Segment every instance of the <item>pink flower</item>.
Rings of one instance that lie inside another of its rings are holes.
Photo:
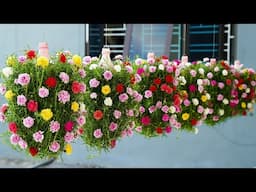
[[[3,104],[0,109],[0,112],[4,114],[7,110],[8,108],[8,104]]]
[[[59,77],[65,85],[66,84],[69,82],[69,75],[67,73],[63,72],[62,71],[59,75]]]
[[[105,71],[103,74],[104,77],[107,81],[112,79],[112,75],[113,76],[111,71]]]
[[[154,64],[155,63],[155,59],[153,58],[148,58],[147,61],[149,64]]]
[[[166,70],[168,73],[172,73],[173,71],[173,67],[168,65],[167,67],[166,65]]]
[[[127,87],[126,91],[131,97],[133,94],[133,92],[132,88],[128,87]]]
[[[126,69],[128,73],[132,73],[133,72],[133,68],[130,66],[125,66],[125,70]]]
[[[60,123],[57,121],[52,120],[50,123],[50,130],[53,134],[54,133],[58,131],[59,131],[60,127]]]
[[[5,122],[6,118],[6,117],[1,111],[0,113],[0,122]]]
[[[189,85],[189,91],[191,92],[195,92],[196,90],[196,86],[194,84],[190,84],[192,85]]]
[[[74,138],[74,133],[72,132],[66,132],[65,136],[64,137],[65,142],[70,143],[73,141],[75,137]]]
[[[67,91],[63,90],[61,90],[58,94],[58,101],[59,101],[64,104],[65,104],[65,103],[70,101],[70,95]]]
[[[217,85],[217,81],[215,80],[211,80],[211,86],[216,86]]]
[[[20,139],[18,143],[18,145],[19,145],[21,149],[26,149],[28,145],[27,146],[27,142],[22,139]]]
[[[175,125],[176,128],[179,129],[181,128],[181,123],[180,122],[176,122]]]
[[[214,110],[215,109],[209,108],[209,110],[208,114],[213,114]]]
[[[86,121],[84,116],[79,116],[76,120],[78,125],[81,126],[83,126],[85,124],[85,120]]]
[[[253,87],[256,86],[256,81],[251,81],[251,84]]]
[[[83,58],[82,64],[83,63],[85,65],[89,64],[90,63],[92,59],[91,56],[86,56],[84,57]]]
[[[219,116],[213,116],[213,121],[218,121],[219,120]]]
[[[34,119],[31,117],[29,116],[23,119],[23,125],[28,128],[31,128],[34,124]]]
[[[149,116],[144,116],[143,118],[142,116],[141,123],[146,126],[150,124],[151,122],[151,118],[150,120]]]
[[[145,108],[142,106],[139,107],[139,111],[142,115],[145,111]]]
[[[168,113],[169,107],[166,105],[164,105],[161,109],[164,113]]]
[[[242,93],[241,97],[243,98],[247,98],[247,93]]]
[[[126,130],[123,130],[121,133],[121,137],[123,138],[127,136],[127,134]]]
[[[187,99],[185,99],[183,102],[186,107],[187,107],[192,103]]]
[[[70,132],[73,130],[74,123],[71,121],[67,121],[69,122],[66,122],[64,126],[65,130],[65,131]]]
[[[137,65],[141,65],[143,62],[144,61],[140,58],[137,58],[135,61],[136,66]]]
[[[127,136],[131,136],[129,137],[133,136],[133,130],[130,128],[129,127],[126,131]]]
[[[197,73],[195,70],[191,70],[190,73],[192,77],[195,77]]]
[[[17,104],[21,106],[26,106],[27,98],[23,95],[18,95],[17,98]]]
[[[6,90],[6,86],[2,84],[0,84],[0,94],[3,95],[5,94]]]
[[[112,132],[116,130],[118,127],[117,123],[111,122],[109,126],[109,130]]]
[[[113,114],[116,119],[119,119],[121,116],[121,111],[117,110],[114,110]]]
[[[135,97],[135,101],[138,102],[142,101],[143,97],[141,94],[139,94]]]
[[[127,114],[125,114],[129,117],[133,117],[134,115],[134,111],[132,109],[128,109],[130,110],[127,110]]]
[[[84,69],[79,69],[78,71],[81,78],[85,78],[86,77],[86,73]]]
[[[18,83],[19,84],[23,86],[28,85],[30,81],[30,75],[26,73],[22,73],[24,74],[19,74],[18,77],[17,81]]]
[[[217,101],[221,101],[225,98],[224,97],[222,94],[218,94],[217,97]]]
[[[156,106],[159,110],[162,106],[162,101],[157,101]]]
[[[40,131],[35,132],[33,135],[33,139],[37,142],[43,143],[42,142],[44,138],[43,131],[40,130]]]
[[[141,76],[139,74],[135,74],[135,82],[138,83],[142,80]]]
[[[218,85],[219,88],[222,89],[224,88],[225,84],[223,82],[219,82]]]
[[[201,94],[204,90],[204,87],[200,85],[199,87],[198,85],[198,90]]]
[[[156,66],[149,66],[149,71],[150,73],[154,73],[156,70]]]
[[[231,96],[234,98],[238,97],[238,91],[233,89],[231,91]]]
[[[41,98],[43,98],[48,97],[49,93],[49,90],[43,86],[44,87],[39,88],[39,92],[38,93]]]
[[[95,78],[91,79],[91,81],[90,79],[89,84],[91,88],[95,88],[99,86],[100,82]]]
[[[125,93],[123,93],[119,95],[119,101],[122,102],[126,102],[128,99],[128,95]]]
[[[90,94],[90,98],[92,99],[96,99],[97,97],[97,93],[93,92]]]
[[[84,83],[80,83],[80,93],[85,93],[86,91],[86,85]]]
[[[213,78],[213,74],[211,72],[207,73],[207,75],[208,79],[212,79]]]
[[[167,126],[165,129],[166,133],[171,133],[172,129],[170,126]]]
[[[169,115],[167,114],[163,114],[162,119],[162,121],[167,122],[169,121]]]
[[[145,72],[143,68],[138,68],[137,70],[137,74],[141,75],[142,74]]]
[[[153,105],[154,106],[150,106],[148,109],[149,113],[153,113],[157,108]]]
[[[139,126],[135,128],[136,131],[140,133],[142,132],[142,126]]]
[[[102,129],[96,129],[93,134],[95,138],[100,138],[104,135],[103,134],[101,130]]]
[[[202,114],[204,110],[203,106],[199,105],[197,108],[197,112],[201,114]]]
[[[49,150],[53,152],[57,152],[60,148],[60,144],[56,141],[53,141],[49,147]]]
[[[19,135],[15,134],[13,134],[10,136],[10,140],[11,144],[16,145],[17,145],[20,140],[21,139]]]
[[[146,90],[144,94],[145,99],[146,98],[148,98],[152,97],[152,91],[148,90]]]
[[[26,61],[26,56],[23,55],[18,57],[18,62],[23,63]]]

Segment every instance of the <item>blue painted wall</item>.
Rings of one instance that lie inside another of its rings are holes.
[[[198,135],[184,132],[173,131],[169,137],[161,138],[146,139],[142,136],[136,135],[130,138],[125,138],[118,143],[117,147],[109,153],[102,153],[101,155],[88,151],[81,141],[77,142],[73,147],[73,153],[71,156],[63,155],[62,160],[66,163],[80,163],[78,164],[89,163],[96,164],[107,167],[142,167],[187,168],[208,167],[213,168],[218,167],[222,168],[245,167],[252,167],[256,166],[256,116],[247,116],[230,120],[216,127],[200,126]],[[38,41],[42,41],[43,31],[47,34],[45,38],[49,44],[50,50],[57,50],[62,48],[69,49],[73,52],[83,55],[83,31],[83,25],[37,25],[33,26],[29,25],[0,25],[0,61],[3,63],[5,56],[10,53],[24,48],[24,46],[29,45],[33,48],[37,47]],[[238,57],[247,67],[252,67],[256,69],[255,53],[256,47],[256,24],[239,24],[238,27],[237,45]],[[25,156],[12,150],[10,147],[0,144],[0,158],[7,157],[25,158]],[[1,123],[0,132],[7,128]],[[89,159],[91,154],[96,154],[96,157]],[[1,103],[4,101],[1,96]]]

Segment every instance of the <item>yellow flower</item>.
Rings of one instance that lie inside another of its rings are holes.
[[[9,56],[6,61],[6,64],[9,66],[13,66],[15,64],[16,60],[15,56]]]
[[[64,151],[65,151],[67,155],[71,155],[72,153],[72,148],[71,143],[70,145],[69,143],[65,145],[65,147]]]
[[[81,68],[82,66],[82,60],[80,56],[78,55],[74,55],[72,58],[73,63],[78,67]]]
[[[46,108],[48,109],[43,109],[40,113],[41,117],[46,121],[50,120],[53,116],[53,114],[51,110],[52,109]]]
[[[12,100],[13,96],[15,96],[15,94],[11,91],[13,90],[8,90],[7,92],[6,90],[5,97],[7,100]]]
[[[243,90],[243,85],[241,85],[243,84],[239,85],[238,89],[241,90]]]
[[[44,68],[48,67],[49,63],[49,59],[47,57],[41,56],[37,58],[37,62],[36,65],[38,66],[42,66],[40,67]]]
[[[72,102],[71,109],[75,112],[77,112],[79,109],[79,104],[76,102]]]
[[[189,119],[190,115],[187,113],[183,113],[182,116],[182,118],[184,121]]]
[[[207,100],[207,96],[206,95],[202,95],[201,98],[202,102],[206,102]]]
[[[246,108],[246,103],[244,102],[242,102],[241,105],[242,108]]]
[[[109,85],[104,85],[106,86],[103,86],[101,90],[104,95],[106,95],[110,93],[111,91],[111,89]]]

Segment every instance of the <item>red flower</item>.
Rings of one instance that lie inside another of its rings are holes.
[[[57,81],[55,77],[48,77],[46,81],[45,80],[45,84],[50,88],[52,88],[56,87],[57,83]]]
[[[163,132],[163,131],[161,127],[158,127],[157,126],[156,131],[158,134],[162,134]]]
[[[14,122],[10,122],[9,125],[9,131],[12,133],[17,133],[17,124]]]
[[[72,84],[72,91],[75,95],[76,94],[80,93],[80,83],[76,81],[75,80]]]
[[[191,122],[190,122],[192,126],[196,126],[197,124],[197,120],[195,119],[191,119]]]
[[[122,93],[124,91],[124,87],[122,83],[119,83],[118,85],[117,83],[116,90],[118,93]]]
[[[0,112],[5,113],[7,111],[8,107],[8,105],[2,105],[0,109]]]
[[[29,150],[30,154],[33,156],[34,156],[38,153],[38,149],[34,147],[30,147]]]
[[[168,60],[168,56],[164,55],[162,57],[163,60]]]
[[[155,85],[151,85],[149,88],[150,91],[154,92],[158,89],[157,88]]]
[[[65,131],[70,132],[73,130],[74,123],[72,121],[68,121],[67,124],[66,122],[64,126],[65,130]]]
[[[30,59],[32,59],[36,57],[36,52],[34,50],[31,50],[27,51],[27,57]]]
[[[166,93],[168,94],[172,94],[173,90],[170,86],[167,86],[165,90]]]
[[[153,81],[156,85],[160,85],[161,83],[161,79],[159,78],[154,79]]]
[[[243,116],[246,116],[247,114],[248,113],[244,110],[242,113]]]
[[[66,61],[66,56],[62,53],[61,52],[60,56],[59,60],[60,58],[60,62],[65,63]]]
[[[165,81],[168,83],[172,83],[173,81],[173,77],[172,76],[168,74],[167,76],[166,74]]]
[[[93,115],[93,117],[97,120],[98,120],[102,119],[103,115],[103,112],[100,110],[96,110]]]
[[[162,84],[161,87],[161,91],[166,91],[168,85],[166,84]]]
[[[226,79],[226,83],[229,87],[232,83],[233,82],[229,79]]]
[[[141,123],[146,126],[150,124],[151,123],[151,119],[147,116],[144,116],[143,118],[142,116]]]
[[[37,102],[33,100],[29,100],[29,102],[27,104],[27,109],[31,112],[36,112],[38,109],[38,102]]]
[[[130,77],[130,82],[131,84],[135,84],[136,80],[134,75],[132,74]]]
[[[116,145],[116,140],[112,139],[114,140],[111,140],[110,145],[111,148],[114,148]]]

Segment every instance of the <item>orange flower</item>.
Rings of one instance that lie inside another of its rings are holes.
[[[103,115],[102,111],[100,110],[96,110],[93,115],[96,120],[98,120],[102,119]]]

